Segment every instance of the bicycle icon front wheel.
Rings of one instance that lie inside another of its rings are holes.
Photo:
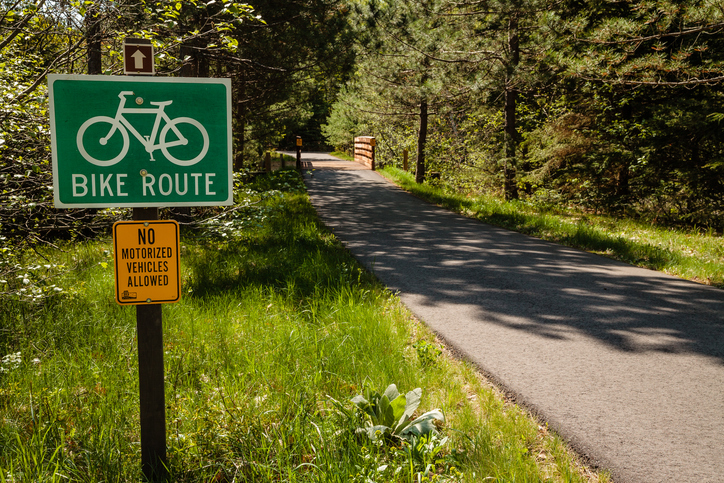
[[[163,153],[168,160],[173,163],[180,166],[190,166],[195,164],[202,160],[207,153],[209,148],[209,137],[207,132],[203,125],[194,119],[187,117],[180,117],[171,120],[164,126],[160,134],[160,147]],[[169,137],[169,133],[174,133],[170,136]]]
[[[82,124],[77,133],[76,144],[81,155],[89,162],[97,166],[105,167],[114,165],[123,159],[129,150],[129,138],[127,130],[118,120],[107,116],[97,116],[89,119]]]

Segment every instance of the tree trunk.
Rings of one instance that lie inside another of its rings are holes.
[[[423,100],[420,105],[420,121],[418,137],[416,173],[415,179],[416,183],[420,184],[424,182],[425,176],[425,149],[428,126],[428,107],[427,100]]]
[[[517,163],[516,154],[517,145],[516,114],[517,92],[514,81],[515,71],[519,63],[520,55],[517,18],[512,17],[509,24],[509,47],[510,59],[507,67],[504,100],[505,105],[504,110],[504,195],[506,200],[518,198],[518,193],[516,179],[516,167]]]
[[[630,192],[630,188],[629,183],[630,179],[629,172],[629,163],[625,161],[619,168],[616,178],[616,184],[614,192],[615,196],[621,201],[625,201],[625,199],[629,196]]]
[[[102,63],[101,36],[100,21],[98,17],[98,8],[94,5],[87,10],[84,20],[86,27],[87,69],[88,75],[98,75],[102,74]],[[92,208],[87,211],[92,214],[97,213],[98,209]]]
[[[629,181],[630,181],[629,171],[630,167],[630,159],[626,156],[621,156],[621,164],[618,168],[616,175],[616,184],[614,188],[614,193],[619,203],[623,202],[625,203],[630,191]],[[621,117],[626,124],[630,126],[633,118],[632,106],[630,102],[623,105],[621,111]],[[635,149],[632,142],[627,141],[628,135],[632,134],[630,128],[626,130],[628,134],[620,137],[620,142],[633,152]]]
[[[210,60],[205,50],[199,49],[197,51],[197,77],[201,77],[206,78],[210,77],[210,66],[211,68]]]
[[[182,44],[180,48],[180,55],[183,62],[180,72],[180,77],[197,77],[198,71],[198,60],[194,46],[190,44]]]
[[[245,73],[242,67],[237,78],[238,85],[237,94],[237,110],[236,115],[238,126],[236,133],[238,143],[238,147],[234,157],[234,171],[239,172],[243,167],[244,161],[245,139],[246,116],[245,93]]]
[[[184,62],[180,70],[180,77],[198,77],[197,60],[197,51],[191,46],[187,44],[182,44],[180,48],[180,55],[183,60],[186,56],[190,56],[190,62]],[[191,221],[191,207],[172,207],[170,211],[173,218],[183,223]]]
[[[87,73],[90,75],[98,75],[102,74],[102,58],[100,21],[98,17],[98,8],[92,5],[87,11],[85,16],[86,30],[87,59],[88,65]]]

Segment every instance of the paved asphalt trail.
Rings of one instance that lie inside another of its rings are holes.
[[[628,265],[463,218],[417,199],[355,163],[333,162],[328,155],[304,153],[302,159],[313,163],[313,177],[305,176],[311,199],[321,217],[353,254],[393,290],[416,315],[473,363],[495,379],[597,465],[611,471],[615,483],[664,482],[724,482],[724,291]]]

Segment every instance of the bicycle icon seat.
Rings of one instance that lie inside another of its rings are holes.
[[[202,160],[209,150],[209,136],[203,125],[193,118],[185,117],[170,118],[164,109],[174,102],[171,100],[148,103],[154,108],[126,107],[126,96],[134,96],[134,91],[121,91],[118,96],[120,100],[115,117],[103,116],[96,116],[89,119],[82,124],[77,133],[76,144],[82,156],[89,162],[97,166],[111,166],[123,160],[129,149],[130,144],[129,131],[142,144],[150,156],[150,161],[155,161],[153,154],[159,148],[167,160],[179,166],[191,166]],[[150,136],[144,136],[125,118],[126,114],[156,115]],[[144,100],[138,96],[135,104],[142,105]],[[108,145],[115,136],[116,141]],[[190,144],[189,138],[196,140]],[[88,148],[94,153],[89,154]],[[165,124],[161,128],[162,120]],[[99,147],[110,146],[105,149]],[[117,134],[121,134],[119,140]]]

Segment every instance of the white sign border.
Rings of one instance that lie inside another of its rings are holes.
[[[93,208],[160,207],[226,206],[234,204],[233,181],[233,143],[231,97],[231,78],[157,77],[60,74],[49,74],[48,79],[49,111],[50,119],[54,207],[59,208]],[[60,199],[58,168],[55,112],[53,84],[58,80],[97,81],[110,82],[161,83],[178,83],[221,84],[226,87],[227,134],[227,150],[228,196],[226,200],[213,201],[165,202],[130,202],[126,203],[115,201],[104,203],[63,203]]]

